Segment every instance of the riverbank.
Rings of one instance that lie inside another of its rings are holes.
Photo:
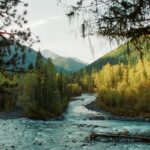
[[[111,112],[107,112],[103,109],[99,108],[97,104],[96,105],[96,101],[94,101],[84,106],[86,107],[86,108],[92,111],[98,112],[100,115],[91,117],[90,119],[93,120],[113,120],[128,121],[137,121],[146,122],[150,122],[150,118],[136,117],[132,117],[128,116],[130,117],[126,116],[113,114]]]
[[[8,111],[1,111],[0,114],[0,119],[15,119],[24,118],[28,118],[32,120],[44,120],[42,121],[46,120],[44,121],[50,120],[54,121],[55,120],[62,120],[64,119],[63,114],[63,113],[57,116],[55,116],[47,118],[45,116],[43,117],[44,116],[40,117],[42,116],[35,118],[36,117],[31,118],[33,117],[28,117],[26,113],[25,115],[24,109],[22,107],[16,106],[15,107],[11,109]]]
[[[24,112],[24,109],[18,106],[15,106],[15,107],[8,111],[4,111],[0,112],[0,119],[12,119],[21,118],[25,118],[26,116]]]
[[[149,143],[144,142],[134,139],[128,136],[139,137],[150,137],[150,123],[148,122],[111,120],[92,120],[88,118],[93,118],[98,115],[103,113],[102,112],[98,113],[94,111],[90,111],[89,109],[85,108],[85,106],[96,99],[96,95],[88,94],[83,94],[79,97],[76,97],[77,100],[70,102],[67,108],[63,114],[64,118],[62,121],[56,120],[49,120],[45,121],[41,120],[36,120],[25,118],[4,119],[0,119],[0,150],[13,150],[11,149],[20,150],[36,150],[40,149],[45,150],[51,149],[60,150],[76,150],[80,149],[87,150],[97,150],[101,149],[110,150],[114,150],[118,149],[125,150],[130,149],[135,150],[139,150],[143,149],[145,150],[149,150]],[[91,133],[95,133],[99,136],[94,140],[90,140]],[[127,135],[127,137],[128,138],[120,137],[120,134]],[[107,113],[104,112],[103,115],[105,117]],[[110,138],[105,136],[110,135]],[[115,138],[114,136],[119,136]]]
[[[105,111],[104,109],[100,109],[96,103],[96,101],[92,101],[92,102],[84,106],[87,108],[87,109],[98,113],[100,115],[96,115],[89,118],[91,120],[112,120],[129,121],[135,121],[146,122],[150,122],[150,118],[136,117],[130,117],[124,116],[113,114],[110,112]],[[46,117],[42,118],[40,117],[39,119],[35,118],[28,117],[24,112],[24,109],[18,106],[15,106],[14,108],[8,111],[6,111],[0,112],[0,119],[10,119],[25,118],[29,118],[35,120],[53,120],[51,121],[58,120],[63,120],[64,118],[63,113],[62,113],[57,116],[50,117],[48,118],[44,118]],[[73,101],[84,100],[84,98],[80,98],[79,96],[77,97],[73,97],[70,102]],[[64,109],[64,110],[65,111],[67,108]]]

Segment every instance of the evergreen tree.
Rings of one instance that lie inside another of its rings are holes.
[[[33,70],[34,68],[33,64],[31,62],[28,67],[28,70]]]

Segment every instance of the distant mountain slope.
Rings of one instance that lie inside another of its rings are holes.
[[[24,46],[18,43],[18,45],[16,42],[16,44],[12,42],[12,43],[9,44],[11,45],[7,47],[2,49],[2,51],[7,51],[5,55],[2,59],[6,62],[9,62],[15,55],[15,64],[17,65],[14,65],[14,63],[7,66],[7,69],[14,69],[16,70],[20,68],[20,69],[24,69],[27,70],[30,64],[31,66],[31,63],[33,67],[35,66],[37,55],[37,51],[36,51],[33,49],[26,46]],[[54,64],[57,71],[59,72],[66,73],[70,73],[78,71],[82,68],[83,68],[88,65],[87,64],[76,58],[70,58],[62,57],[48,50],[44,50],[41,52],[43,56],[43,60],[46,64],[47,58],[51,58],[53,63]],[[1,39],[1,43],[5,43],[2,41],[9,42],[7,39],[2,39],[4,38]],[[17,59],[16,57],[17,55]]]
[[[17,45],[17,47],[14,43],[14,45],[12,45],[8,48],[11,50],[11,54],[10,55],[6,55],[3,59],[9,60],[9,58],[11,58],[17,51],[18,57],[19,55],[17,62],[17,68],[22,68],[26,70],[27,70],[30,64],[32,64],[34,68],[36,61],[37,55],[37,51],[36,51],[33,49],[28,47],[24,47],[25,57],[24,63],[22,63],[23,58],[22,60],[23,54],[22,49],[23,47]],[[68,73],[67,70],[56,65],[55,66],[56,71],[64,73]],[[43,60],[46,64],[47,59],[48,58],[43,57]],[[15,67],[11,66],[9,66],[10,69],[11,67],[11,69]]]
[[[68,57],[63,57],[56,54],[48,50],[44,50],[40,52],[42,53],[42,55],[47,58],[51,58],[53,63],[57,66],[64,69],[65,70],[69,72],[74,72],[78,71],[83,68],[87,66],[87,63],[84,62],[76,58]]]
[[[27,68],[28,68],[28,67],[32,62],[33,66],[35,66],[37,55],[37,51],[33,50],[35,49],[27,48],[26,51],[26,57],[24,67]],[[59,65],[53,63],[55,67],[56,71],[63,73],[68,73],[68,71],[63,68],[64,67],[58,66]],[[46,62],[48,57],[47,58],[43,56],[43,61]],[[54,55],[53,57],[55,57]]]
[[[78,71],[88,65],[79,62],[71,58],[67,58],[61,57],[59,58],[53,59],[52,62],[56,65],[62,68],[63,68],[69,72],[74,72]]]
[[[8,60],[13,57],[14,54],[17,54],[17,58],[16,65],[17,63],[17,68],[24,68],[25,70],[29,68],[28,67],[31,63],[34,67],[36,60],[37,56],[37,52],[31,48],[27,47],[21,47],[21,45],[18,45],[14,44],[12,45],[6,49],[9,49],[10,51],[10,53],[5,55],[3,58],[4,60]],[[13,64],[12,66],[10,65],[9,65],[9,68],[13,68]],[[25,59],[23,59],[24,55],[25,52]],[[44,57],[42,58],[45,60],[47,60]],[[21,61],[25,60],[24,61],[24,62]]]
[[[48,50],[45,50],[41,52],[43,56],[43,61],[46,62],[48,58],[51,58],[54,65],[55,65],[56,71],[64,73],[70,73],[78,71],[88,65],[84,63],[83,64],[81,60],[70,58],[62,57]],[[24,68],[26,71],[31,63],[34,67],[35,66],[37,55],[37,51],[34,50],[34,49],[27,47],[26,46],[24,50],[25,52],[25,59],[23,64],[22,61],[23,53],[20,51],[22,51],[22,47],[20,45],[19,47],[14,44],[15,45],[10,46],[11,54],[10,56],[8,54],[5,59],[8,59],[13,56],[16,52],[17,50],[17,53],[20,59],[17,60],[17,67],[20,68]],[[11,66],[10,68],[12,68]]]
[[[81,60],[77,58],[73,57],[68,57],[74,60],[83,64],[88,65],[88,63]]]
[[[60,57],[60,56],[49,50],[45,49],[46,50],[42,50],[41,53],[45,58],[48,58],[55,59],[59,57]]]
[[[88,71],[92,71],[93,67],[94,68],[98,70],[102,69],[102,67],[108,63],[112,64],[113,65],[120,63],[128,64],[129,60],[129,58],[127,52],[127,44],[125,44],[121,45],[118,49],[117,47],[115,50],[113,50],[100,58],[91,64],[84,68]],[[130,49],[131,53],[130,56],[130,60],[131,64],[133,64],[137,63],[137,62],[139,58],[138,53],[135,48],[135,47],[131,41],[130,45]],[[150,58],[150,53],[145,51],[145,58],[149,60]],[[142,43],[142,47],[146,49],[146,43]]]

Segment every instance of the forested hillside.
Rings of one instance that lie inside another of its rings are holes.
[[[30,48],[26,46],[19,44],[13,44],[6,48],[10,50],[10,55],[9,53],[4,56],[3,55],[3,60],[7,61],[13,57],[17,57],[16,61],[16,65],[15,67],[19,69],[26,70],[31,67],[35,67],[36,60],[37,54],[38,52],[32,48]],[[81,62],[79,61],[81,60],[71,58],[63,57],[59,56],[54,53],[53,52],[53,56],[50,56],[48,52],[51,52],[49,51],[41,51],[44,64],[45,63],[46,63],[48,58],[52,59],[53,65],[54,63],[55,68],[58,72],[65,73],[70,73],[78,71],[82,68],[83,68],[88,64]],[[12,66],[9,66],[8,69],[12,69],[12,67],[14,68],[13,64]],[[24,59],[23,61],[21,60]]]
[[[128,64],[129,62],[129,60],[132,65],[133,65],[137,63],[140,57],[140,54],[136,48],[133,42],[134,41],[132,41],[128,43],[130,45],[124,44],[108,53],[103,56],[91,64],[86,67],[85,69],[88,71],[92,71],[92,69],[94,69],[98,70],[102,69],[102,67],[108,63],[112,65],[119,64],[119,63]],[[149,51],[150,43],[146,43],[148,42],[145,40],[141,40],[141,43],[139,40],[139,42],[142,46],[143,49],[146,49],[142,52],[144,53],[144,57],[146,60],[150,60],[150,55]]]
[[[53,52],[52,52],[49,50],[45,50],[41,51],[42,55],[46,58],[51,58],[54,65],[57,66],[57,70],[59,70],[58,67],[62,69],[60,70],[65,73],[65,71],[69,73],[73,73],[78,71],[83,68],[87,66],[87,63],[84,62],[76,58],[68,57],[63,57],[58,55]]]
[[[53,62],[55,65],[60,67],[63,68],[70,73],[76,72],[85,67],[86,67],[87,64],[84,64],[80,62],[73,60],[75,59],[70,58],[66,58],[60,57],[62,58],[57,58],[53,60]]]

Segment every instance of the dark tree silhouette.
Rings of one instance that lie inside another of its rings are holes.
[[[27,7],[28,5],[29,4],[22,2],[24,1],[18,0],[1,0],[0,3],[0,18],[1,22],[0,27],[0,35],[10,39],[11,40],[16,42],[23,43],[25,42],[29,44],[33,44],[35,42],[35,38],[33,41],[33,38],[31,36],[31,32],[29,28],[26,28],[26,30],[24,26],[29,22],[25,19],[25,17],[27,14],[27,10],[22,11],[24,12],[20,12],[16,9],[18,9],[18,7]]]
[[[80,0],[76,0],[76,3],[67,5],[66,0],[59,0],[62,5],[65,9],[66,11],[66,15],[70,18],[78,17],[81,22],[82,36],[84,37],[90,35],[101,35],[106,36],[112,39],[116,38],[119,39],[123,39],[127,38],[127,39],[140,37],[141,36],[150,34],[150,1],[148,0],[132,0],[134,1],[128,0]]]
[[[24,63],[25,57],[25,48],[24,44],[28,44],[26,45],[31,46],[36,42],[39,42],[39,38],[38,37],[34,37],[29,28],[26,28],[27,21],[25,17],[27,14],[27,10],[19,11],[22,10],[17,8],[23,7],[24,9],[29,5],[20,0],[0,0],[0,71],[3,75],[6,74],[7,71],[11,71],[16,72],[22,71],[22,68],[17,68],[17,62]],[[14,46],[13,48],[11,47]]]

